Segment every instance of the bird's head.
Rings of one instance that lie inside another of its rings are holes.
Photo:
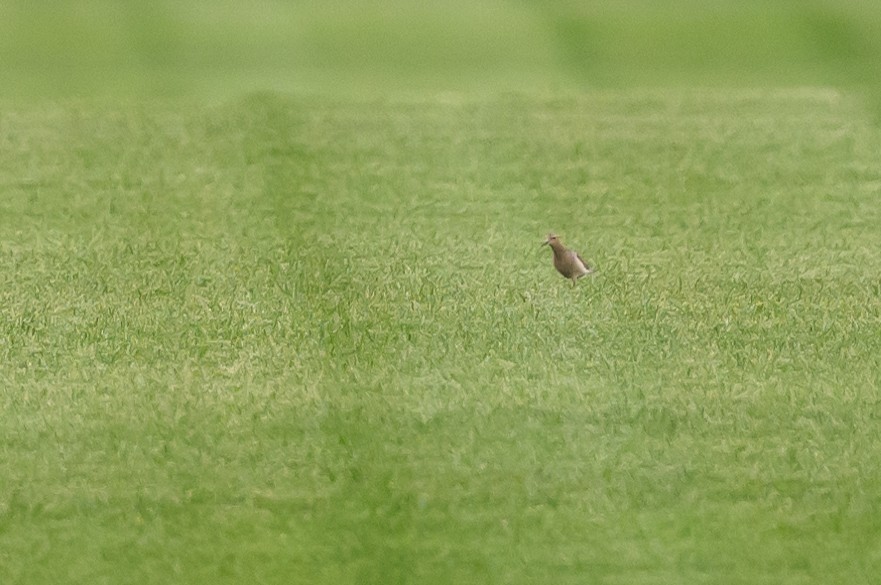
[[[553,233],[549,233],[547,236],[546,240],[541,244],[542,246],[546,245],[550,245],[555,243],[559,241],[559,239],[557,235]]]

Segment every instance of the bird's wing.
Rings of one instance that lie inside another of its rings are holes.
[[[586,261],[579,255],[581,254],[576,253],[576,256],[578,259],[584,266],[588,271],[593,271],[594,267]]]

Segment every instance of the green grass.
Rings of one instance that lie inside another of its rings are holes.
[[[193,97],[220,103],[256,89],[353,97],[401,95],[455,91],[493,95],[500,91],[565,91],[602,88],[719,86],[740,87],[842,85],[867,90],[880,103],[881,13],[875,0],[740,0],[735,3],[718,0],[590,0],[450,0],[440,3],[387,0],[379,2],[265,0],[244,4],[230,0],[154,0],[147,4],[123,0],[79,0],[75,2],[36,3],[29,0],[4,0],[0,10],[0,98],[40,100],[100,95],[112,98]]]
[[[260,93],[208,109],[197,103],[70,102],[3,109],[0,120],[0,446],[0,581],[6,583],[871,583],[881,571],[881,467],[881,278],[880,135],[858,102],[835,91],[629,91],[563,96],[331,101]],[[593,261],[600,272],[575,287],[555,273],[541,238],[551,229]]]

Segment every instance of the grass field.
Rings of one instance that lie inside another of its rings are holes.
[[[80,101],[6,108],[0,116],[0,435],[0,575],[3,583],[872,583],[881,570],[881,400],[881,183],[879,134],[860,102],[833,90],[629,90],[541,96],[439,97],[405,100],[332,100],[261,93],[217,105]],[[573,286],[554,272],[542,238],[551,229],[595,262],[600,273]]]
[[[33,2],[5,0],[0,12],[0,585],[113,584],[738,584],[877,583],[881,566],[881,220],[881,17],[870,0],[669,0],[452,0],[444,2],[123,1]],[[574,287],[552,269],[550,250],[538,246],[552,230],[600,268]]]

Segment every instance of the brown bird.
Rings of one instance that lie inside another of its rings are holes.
[[[545,242],[541,245],[548,245],[552,248],[554,256],[553,262],[555,267],[563,276],[572,280],[574,286],[577,280],[582,277],[593,273],[595,269],[591,266],[576,252],[565,247],[556,234],[549,233]]]

